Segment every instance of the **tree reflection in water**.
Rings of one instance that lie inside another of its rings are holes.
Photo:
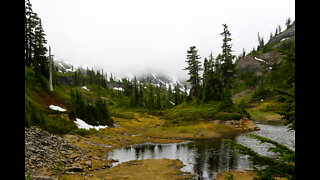
[[[183,143],[163,144],[158,144],[146,143],[137,145],[133,145],[118,149],[113,151],[106,155],[106,158],[120,159],[118,163],[114,163],[114,166],[120,163],[132,160],[153,159],[160,159],[164,158],[171,159],[179,159],[184,163],[185,167],[182,168],[182,170],[194,173],[198,175],[198,178],[206,177],[209,178],[214,178],[219,171],[225,171],[236,168],[237,160],[236,156],[235,151],[224,145],[224,142],[221,142],[221,139],[210,139],[206,140],[189,141]]]

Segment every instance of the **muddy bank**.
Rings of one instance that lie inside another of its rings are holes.
[[[239,123],[230,121],[228,125],[214,122],[200,122],[193,126],[167,128],[163,128],[164,120],[159,117],[143,114],[134,113],[134,119],[129,119],[115,118],[115,126],[99,130],[97,133],[82,136],[75,134],[70,134],[60,137],[46,133],[48,132],[40,130],[42,134],[47,134],[49,138],[43,135],[39,135],[38,141],[42,144],[57,144],[52,148],[46,147],[38,152],[49,152],[51,154],[39,156],[42,153],[33,153],[34,157],[30,156],[26,157],[26,162],[31,162],[31,159],[35,159],[40,162],[46,160],[50,160],[47,167],[32,167],[38,174],[28,172],[30,167],[26,167],[26,175],[45,175],[46,177],[72,179],[94,178],[99,179],[99,176],[116,167],[112,167],[112,160],[103,158],[107,152],[121,147],[148,142],[160,144],[164,144],[182,142],[189,139],[220,137],[225,134],[238,132],[236,127]],[[146,163],[152,166],[151,163],[156,164],[163,162],[162,167],[158,169],[165,172],[172,171],[172,178],[167,175],[163,175],[164,179],[173,179],[177,176],[181,177],[180,165],[172,170],[173,164],[178,163],[171,160],[155,159],[148,161],[143,160],[141,165],[135,166],[137,171],[154,171],[143,164]],[[44,147],[36,143],[30,143],[26,141],[26,152],[30,153],[35,149]],[[66,144],[73,148],[65,149],[55,149],[55,147],[60,147],[59,143]],[[116,168],[124,168],[124,173],[131,163]],[[29,140],[35,135],[26,131]],[[131,177],[136,177],[133,173]],[[47,158],[51,156],[55,158]],[[156,167],[153,168],[156,172]]]
[[[182,162],[178,160],[164,159],[146,159],[144,160],[134,160],[122,163],[112,168],[102,171],[96,173],[88,176],[88,180],[92,179],[96,180],[101,179],[178,179],[189,179],[195,176],[179,170],[184,166]]]

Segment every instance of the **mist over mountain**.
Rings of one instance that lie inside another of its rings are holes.
[[[142,71],[138,73],[134,74],[129,72],[106,72],[103,68],[96,66],[91,66],[75,64],[70,63],[70,62],[55,58],[54,59],[54,64],[57,72],[67,74],[73,73],[76,71],[80,72],[83,75],[87,75],[87,69],[102,72],[102,69],[105,76],[108,80],[112,77],[116,82],[120,81],[121,83],[123,78],[127,79],[131,81],[136,77],[138,83],[149,82],[150,80],[152,84],[157,86],[166,87],[168,90],[170,85],[172,90],[177,84],[180,90],[181,91],[185,91],[184,86],[186,83],[187,90],[187,92],[190,87],[190,83],[186,82],[187,78],[187,77],[182,76],[178,76],[172,73],[171,74],[165,71],[154,71],[150,68],[146,70],[143,73]],[[117,86],[115,84],[111,86]]]

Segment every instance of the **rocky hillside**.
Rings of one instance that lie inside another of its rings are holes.
[[[35,127],[25,128],[25,174],[32,175],[33,179],[53,179],[48,176],[44,176],[45,172],[50,169],[58,169],[62,167],[69,166],[65,167],[71,171],[77,170],[81,172],[81,168],[76,169],[76,164],[80,162],[81,159],[85,160],[86,156],[83,155],[88,153],[87,151],[75,146],[68,141],[56,135],[54,135],[46,131],[34,126]],[[41,172],[39,171],[41,168]]]
[[[280,63],[281,62],[280,53],[275,50],[280,46],[290,42],[295,41],[295,22],[293,22],[290,26],[289,28],[277,35],[270,39],[266,45],[265,43],[265,47],[266,47],[264,51],[260,51],[253,53],[251,53],[244,57],[240,59],[236,62],[236,69],[240,71],[241,72],[247,71],[257,73],[255,74],[259,76],[271,70],[273,65],[276,63]]]

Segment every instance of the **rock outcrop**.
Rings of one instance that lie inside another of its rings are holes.
[[[277,43],[286,38],[287,38],[291,37],[295,35],[295,20],[290,26],[290,27],[277,35],[270,39],[266,45],[273,44]]]
[[[281,63],[282,59],[281,58],[281,54],[277,51],[275,50],[280,46],[281,46],[283,42],[287,43],[295,40],[295,21],[289,28],[277,35],[270,39],[266,45],[264,46],[271,46],[272,50],[268,51],[269,52],[254,54],[250,54],[244,57],[243,57],[237,61],[235,67],[238,71],[243,72],[247,71],[252,72],[259,76],[269,72],[274,64],[276,63],[277,64]]]
[[[42,177],[41,172],[52,169],[56,169],[62,167],[68,169],[68,165],[70,166],[70,170],[75,171],[81,171],[82,167],[72,165],[81,160],[86,160],[85,154],[88,153],[87,151],[75,146],[68,141],[56,135],[50,133],[37,127],[34,126],[29,128],[25,128],[25,175],[32,175],[35,180],[37,176]]]
[[[216,120],[210,121],[211,123],[216,124],[225,125],[229,125],[233,126],[237,129],[243,131],[256,131],[261,129],[252,121],[247,119],[247,118],[244,117],[239,120]]]

